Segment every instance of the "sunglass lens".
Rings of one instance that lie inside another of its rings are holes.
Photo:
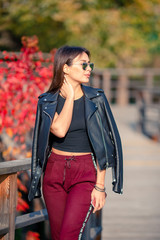
[[[86,69],[88,65],[87,63],[83,63],[82,66],[83,70],[87,70]]]
[[[83,70],[86,70],[87,66],[89,65],[92,71],[94,67],[94,63],[92,63],[88,64],[84,62],[82,65]]]
[[[90,67],[93,71],[94,65],[93,63],[90,63]]]

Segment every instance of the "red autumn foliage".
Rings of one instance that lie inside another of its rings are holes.
[[[17,185],[18,189],[26,193],[28,192],[27,187],[23,185],[22,180],[21,182],[19,178],[17,178]]]
[[[47,90],[49,85],[52,78],[53,64],[55,49],[51,51],[53,52],[45,60],[44,54],[39,50],[38,43],[38,39],[36,36],[30,37],[22,36],[22,46],[20,54],[12,53],[5,51],[1,52],[2,59],[0,61],[0,134],[5,132],[18,144],[23,154],[26,138],[32,129],[33,129],[35,118],[37,98],[41,93]]]
[[[26,236],[26,240],[40,240],[40,234],[36,232],[28,231]]]
[[[26,212],[29,208],[29,206],[27,202],[20,197],[22,196],[18,196],[17,205],[16,210],[22,212]]]

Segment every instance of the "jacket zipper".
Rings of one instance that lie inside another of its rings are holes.
[[[52,118],[50,116],[47,112],[43,110],[44,113],[48,116],[49,116],[50,122],[50,126],[51,124]],[[43,173],[43,169],[46,161],[46,159],[45,157],[42,167],[42,171]],[[48,140],[47,142],[45,150],[45,154],[48,146]],[[49,136],[49,134],[50,130],[49,132],[48,130],[47,140]]]
[[[106,110],[108,118],[112,133],[114,139],[115,145],[117,156],[117,162],[119,162],[119,156],[117,143],[116,138],[114,133],[113,128],[111,121],[110,117],[109,119],[109,114],[108,113],[106,108]],[[121,195],[123,193],[123,189],[121,189]],[[116,179],[113,179],[113,182],[116,182]]]
[[[48,116],[49,116],[49,117],[52,122],[52,119],[50,115],[45,111],[43,110],[44,113]]]
[[[102,123],[101,118],[97,110],[96,113],[99,119],[100,123],[102,137],[105,150],[106,154],[106,166],[108,169],[109,165],[108,159],[107,148],[105,142],[104,136]]]
[[[105,107],[107,114],[108,118],[111,129],[112,136],[113,136],[116,150],[117,156],[117,160],[119,160],[119,156],[117,143],[116,138],[114,133],[113,128],[110,117],[109,116],[107,109]]]

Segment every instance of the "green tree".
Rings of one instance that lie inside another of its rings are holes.
[[[95,63],[97,67],[127,67],[156,66],[160,55],[160,44],[159,40],[160,30],[160,0],[147,0],[143,1],[139,0],[68,0],[12,0],[8,1],[8,7],[6,7],[6,0],[2,0],[0,21],[1,23],[0,32],[7,31],[10,35],[13,42],[19,42],[21,35],[37,35],[40,41],[40,47],[42,51],[49,51],[53,48],[58,47],[65,44],[80,45],[88,47],[92,54],[92,59]],[[16,48],[20,46],[18,44]]]

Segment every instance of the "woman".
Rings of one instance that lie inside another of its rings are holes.
[[[80,239],[86,223],[91,212],[95,213],[103,207],[105,203],[105,178],[106,168],[112,167],[113,186],[113,190],[118,193],[122,193],[123,177],[122,149],[119,134],[112,114],[107,100],[102,89],[97,89],[83,85],[89,82],[89,78],[94,65],[90,61],[90,54],[87,49],[80,47],[76,47],[64,46],[57,50],[54,61],[54,77],[49,90],[45,93],[39,96],[34,134],[32,151],[31,186],[29,194],[29,200],[41,196],[40,188],[41,184],[40,177],[43,172],[43,193],[48,213],[50,223],[52,240],[75,240]]]

